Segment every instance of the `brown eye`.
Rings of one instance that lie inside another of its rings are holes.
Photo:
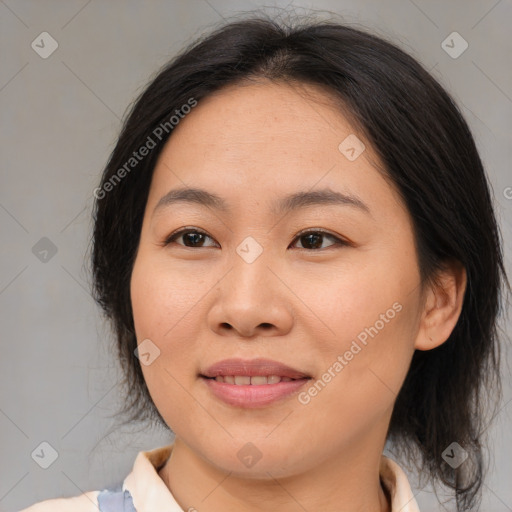
[[[184,243],[178,243],[178,245],[182,245],[186,247],[205,247],[204,243],[207,238],[213,240],[210,236],[203,232],[196,229],[183,229],[175,233],[174,233],[167,238],[164,243],[165,246],[170,244],[181,238]]]
[[[348,245],[348,243],[333,235],[324,231],[318,230],[311,230],[309,231],[300,233],[295,240],[299,241],[304,245],[300,249],[310,250],[323,249],[331,247],[337,245]],[[323,247],[323,242],[325,238],[329,238],[334,240],[334,243],[326,247]]]

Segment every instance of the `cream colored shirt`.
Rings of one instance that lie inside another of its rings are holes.
[[[171,454],[173,443],[150,451],[142,451],[138,453],[131,472],[124,480],[122,489],[130,492],[135,507],[138,512],[185,512],[178,504],[169,489],[159,475],[158,471],[168,459]],[[383,484],[390,492],[392,503],[391,512],[420,512],[406,475],[397,463],[383,455],[381,459],[380,474]],[[97,497],[100,491],[90,491],[75,497],[51,499],[37,503],[19,512],[98,512],[98,504]]]

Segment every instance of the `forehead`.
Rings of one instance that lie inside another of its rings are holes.
[[[178,139],[187,138],[194,146],[233,153],[259,147],[267,147],[266,153],[290,151],[297,153],[305,153],[314,143],[323,145],[324,149],[339,138],[340,134],[353,132],[354,130],[342,114],[332,95],[317,87],[305,84],[279,83],[264,81],[228,86],[201,100],[196,108],[177,127],[172,135]],[[336,144],[330,148],[333,153],[338,150]]]
[[[381,173],[374,168],[374,162],[378,161],[368,143],[359,157],[351,161],[340,150],[340,144],[349,137],[356,137],[362,141],[363,137],[348,121],[333,97],[320,88],[304,84],[261,82],[227,87],[203,99],[174,129],[156,165],[148,205],[154,206],[171,188],[199,187],[217,191],[229,201],[230,195],[236,203],[244,200],[254,202],[257,207],[260,200],[273,196],[277,197],[301,190],[328,188],[360,197],[382,195],[382,187],[396,201],[397,197]]]

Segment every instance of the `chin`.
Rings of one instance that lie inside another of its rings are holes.
[[[211,445],[203,448],[207,448],[203,452],[208,461],[222,471],[242,478],[269,479],[269,474],[275,477],[286,477],[297,473],[297,469],[301,466],[303,457],[299,456],[296,460],[293,455],[300,455],[297,450],[298,442],[290,443],[289,450],[283,443],[281,439],[257,438],[249,442],[250,436],[246,435],[241,439],[230,439],[229,443],[218,443],[214,449]]]

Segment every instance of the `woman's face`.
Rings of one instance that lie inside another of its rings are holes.
[[[132,306],[144,377],[156,407],[176,436],[203,459],[224,470],[242,474],[283,476],[320,465],[336,455],[361,456],[382,451],[394,402],[408,370],[419,335],[422,303],[419,272],[410,217],[396,192],[369,161],[371,147],[362,148],[355,137],[362,138],[318,88],[262,83],[225,89],[201,101],[175,128],[156,165],[145,212],[139,247],[131,280]],[[268,365],[251,366],[252,359],[265,358],[297,370],[297,380],[255,379],[248,385],[248,377],[275,375],[282,378],[285,371]],[[220,199],[207,206],[204,196],[159,203],[167,193],[185,188],[199,189]],[[222,383],[203,377],[214,364],[233,357],[247,364],[220,366],[226,376]],[[169,235],[183,228],[190,230],[165,245]],[[288,195],[305,194],[302,198],[284,202]]]

